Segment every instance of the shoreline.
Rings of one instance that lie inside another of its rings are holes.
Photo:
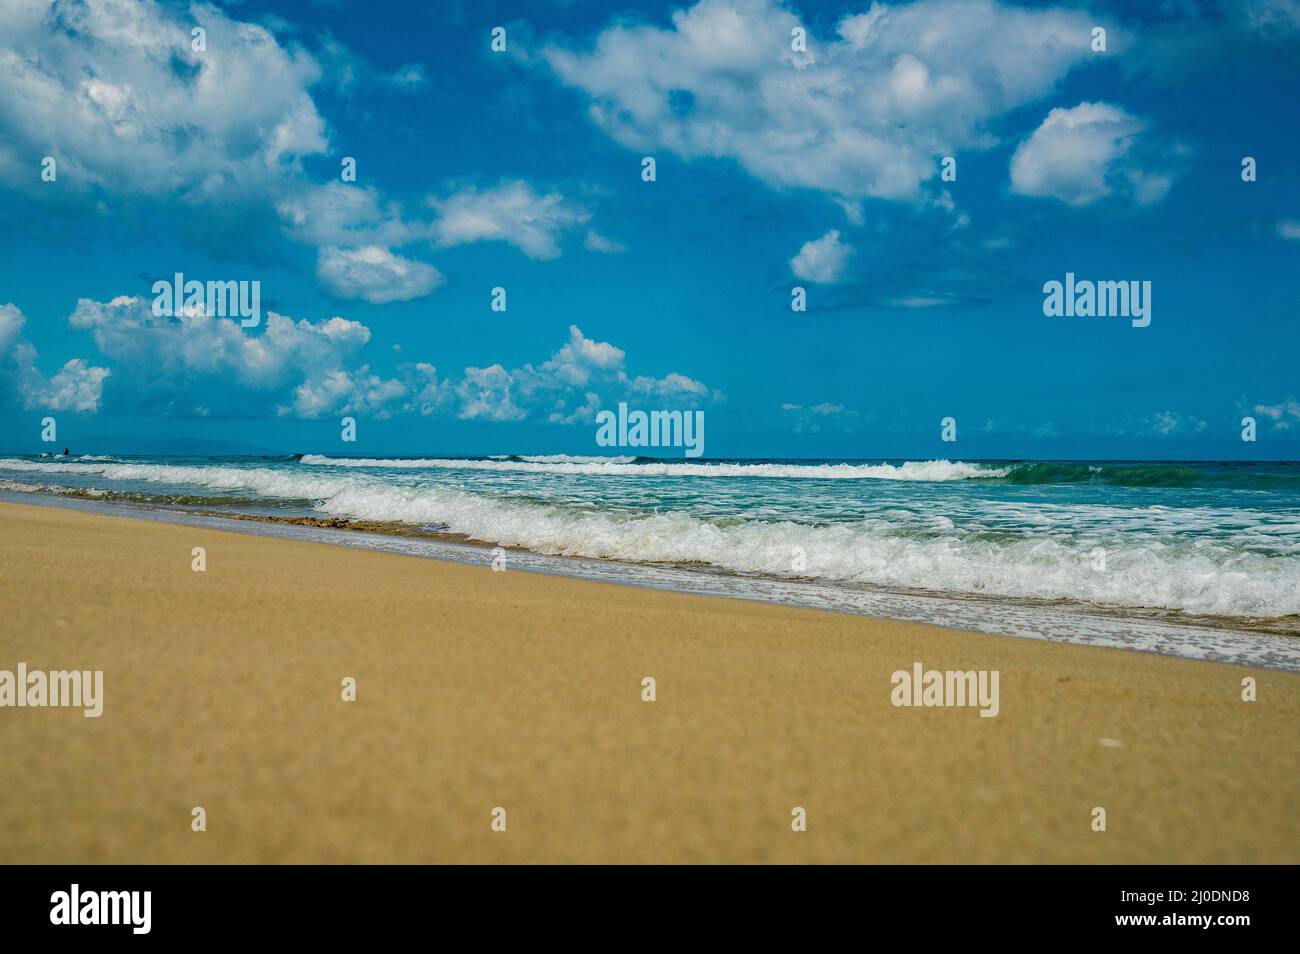
[[[189,526],[4,502],[0,504],[0,598],[5,606],[2,668],[104,670],[103,714],[90,720],[71,710],[0,708],[0,738],[12,770],[0,805],[0,862],[789,862],[1294,863],[1300,860],[1296,806],[1300,675],[1153,655],[1001,637],[848,614],[518,572]],[[972,708],[906,708],[891,703],[891,673],[928,669],[1001,673],[998,715],[986,719]],[[1109,813],[1106,832],[1092,831],[1089,814],[1100,805]],[[508,809],[507,832],[490,830],[493,807]],[[357,702],[340,699],[340,679],[357,679]],[[807,831],[791,831],[793,807],[807,809]],[[207,831],[190,831],[194,806],[206,810]],[[1257,702],[1241,700],[1244,677],[1257,681]],[[206,548],[205,572],[191,569],[194,546]],[[658,681],[655,702],[641,700],[646,676]]]
[[[1135,611],[1077,603],[1040,602],[951,594],[880,590],[832,581],[784,579],[695,568],[670,567],[577,556],[548,555],[513,546],[500,548],[516,569],[570,578],[803,607],[987,633],[992,635],[1098,646],[1300,673],[1300,636],[1275,630],[1231,627],[1231,618],[1194,617],[1191,621]],[[343,528],[344,518],[265,517],[254,514],[227,514],[158,507],[137,502],[104,500],[81,494],[40,493],[0,490],[0,502],[79,510],[141,520],[207,527],[258,536],[302,540],[368,550],[378,550],[458,563],[491,562],[496,545],[449,534],[381,531],[365,520]]]

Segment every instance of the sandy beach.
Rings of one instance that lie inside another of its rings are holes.
[[[1300,863],[1300,675],[554,577],[26,505],[0,504],[0,669],[104,670],[104,714],[86,719],[78,709],[0,708],[0,862],[868,862]],[[1000,707],[993,719],[972,708],[902,708],[891,705],[891,674],[920,662],[928,669],[1000,671]],[[1242,701],[1242,678],[1257,680],[1257,702]],[[794,807],[807,810],[807,831],[790,830]],[[190,830],[195,806],[206,809],[206,832]],[[1092,831],[1092,810],[1106,809],[1107,831]],[[206,548],[206,571],[192,570],[193,547]],[[341,699],[344,678],[356,678],[356,702]],[[643,678],[656,679],[656,701],[642,701]],[[506,831],[491,830],[495,807],[506,809]]]

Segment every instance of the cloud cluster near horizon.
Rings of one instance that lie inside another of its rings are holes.
[[[599,409],[620,400],[667,401],[676,407],[693,407],[722,399],[721,393],[677,371],[658,377],[628,372],[624,349],[586,337],[576,325],[569,326],[567,339],[545,362],[509,369],[497,363],[442,378],[431,362],[401,364],[395,376],[374,373],[364,354],[372,333],[365,324],[338,316],[316,322],[269,312],[260,334],[240,327],[239,322],[193,309],[174,317],[154,315],[150,299],[122,296],[103,302],[81,299],[67,321],[72,328],[89,332],[107,367],[92,366],[78,357],[47,380],[35,367],[36,350],[21,336],[25,317],[14,304],[0,305],[0,361],[15,369],[0,400],[16,398],[26,408],[94,413],[110,401],[117,410],[167,412],[183,417],[260,417],[271,407],[277,416],[307,419],[358,412],[386,419],[397,413],[446,414],[464,420],[515,421],[533,420],[556,424],[589,423]]]
[[[103,385],[111,372],[106,368],[89,365],[81,358],[70,359],[55,374],[47,379],[37,368],[38,349],[22,334],[26,319],[20,309],[11,303],[0,305],[0,373],[0,405],[15,399],[24,409],[60,412],[94,413],[99,409]]]

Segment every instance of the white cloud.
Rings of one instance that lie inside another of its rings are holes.
[[[288,237],[319,248],[318,273],[335,294],[381,302],[424,296],[443,280],[434,267],[386,251],[429,236],[429,224],[403,221],[400,208],[371,187],[334,182],[314,187],[303,178],[302,159],[328,152],[327,127],[310,93],[323,75],[319,61],[297,43],[281,44],[266,27],[233,19],[215,7],[200,3],[188,9],[147,0],[86,0],[80,3],[7,5],[0,26],[0,181],[42,184],[31,171],[35,158],[50,154],[56,159],[60,189],[96,188],[115,195],[177,196],[189,205],[226,213],[242,204],[273,205]],[[345,95],[359,80],[382,80],[369,65],[327,34],[319,39],[319,54],[331,66],[330,81]],[[404,90],[428,83],[419,64],[407,64],[383,81]],[[206,31],[206,51],[192,50],[190,30],[197,24]]]
[[[585,386],[594,372],[621,372],[625,357],[624,351],[607,342],[597,342],[584,336],[576,325],[570,325],[570,338],[540,369],[543,374],[552,376],[568,385]]]
[[[297,320],[269,311],[261,334],[243,329],[236,321],[198,313],[169,317],[154,316],[150,299],[121,296],[106,303],[81,298],[68,321],[73,328],[91,331],[98,350],[113,363],[116,396],[131,406],[194,408],[234,416],[260,416],[275,405],[278,413],[310,417],[350,410],[374,413],[406,392],[400,381],[378,379],[356,360],[371,338],[366,325],[336,316],[320,322]]]
[[[425,88],[431,83],[423,66],[417,63],[403,65],[385,79],[386,83],[396,89],[408,92],[415,92]]]
[[[531,258],[548,259],[559,256],[562,234],[587,222],[591,214],[553,191],[541,195],[523,180],[510,180],[490,189],[463,188],[444,198],[430,197],[426,203],[437,213],[432,220],[406,219],[399,204],[387,200],[373,187],[338,182],[302,188],[281,199],[275,207],[287,234],[298,241],[319,246],[317,275],[339,297],[365,299],[375,303],[407,299],[427,294],[444,282],[441,273],[429,265],[396,254],[391,250],[427,238],[444,247],[491,240],[511,242]],[[621,245],[589,230],[584,243],[588,249],[611,253],[625,250]]]
[[[0,367],[6,370],[0,376],[0,402],[16,397],[27,410],[96,412],[99,407],[104,381],[111,375],[109,369],[89,365],[81,358],[70,359],[51,378],[46,379],[36,367],[37,352],[35,347],[23,337],[22,331],[26,318],[18,307],[11,303],[0,306]]]
[[[660,379],[644,376],[637,376],[630,381],[628,387],[630,393],[665,400],[675,400],[702,401],[713,396],[707,386],[701,382],[676,372],[672,372]]]
[[[599,33],[589,51],[550,45],[543,56],[561,80],[589,94],[592,119],[622,145],[637,150],[665,149],[687,158],[722,157],[734,159],[751,175],[774,186],[811,187],[852,201],[867,197],[915,199],[922,183],[937,174],[936,158],[963,148],[983,148],[996,142],[988,128],[992,119],[1045,96],[1074,65],[1095,58],[1089,46],[1096,17],[1080,12],[1005,6],[990,0],[924,0],[901,6],[872,5],[868,12],[840,20],[837,38],[808,37],[808,53],[791,52],[791,29],[805,24],[773,0],[705,0],[672,14],[672,28],[619,23]]]
[[[34,2],[6,4],[0,36],[0,125],[7,133],[0,143],[0,169],[29,168],[34,158],[50,154],[58,160],[59,185],[74,189],[100,185],[115,192],[211,199],[249,190],[270,194],[276,184],[300,169],[300,158],[324,152],[327,146],[325,124],[307,90],[320,77],[320,67],[306,50],[282,47],[263,26],[233,20],[215,6],[196,4],[191,11],[146,0],[90,0],[53,5]],[[207,51],[192,51],[189,31],[198,22],[207,32]],[[25,174],[15,180],[40,185],[37,176]]]
[[[1276,226],[1276,230],[1279,237],[1289,241],[1300,240],[1300,221],[1292,220],[1280,220]]]
[[[409,399],[403,409],[407,411],[417,411],[424,415],[432,414],[445,405],[448,399],[448,390],[439,380],[436,367],[426,362],[419,362],[404,367],[407,376]]]
[[[83,359],[70,359],[57,373],[50,378],[45,387],[28,396],[28,407],[41,407],[56,411],[69,410],[80,412],[97,412],[104,382],[112,373],[106,368],[88,366]]]
[[[154,316],[150,299],[122,296],[105,303],[80,298],[68,322],[75,329],[90,330],[100,352],[116,364],[135,367],[160,381],[230,373],[239,384],[253,388],[267,388],[289,380],[299,371],[336,365],[343,357],[354,354],[369,341],[370,332],[363,324],[336,316],[323,322],[297,321],[271,311],[267,314],[263,333],[249,333],[234,320],[197,313],[174,317]]]
[[[459,403],[458,416],[463,419],[482,419],[494,421],[515,421],[525,419],[529,414],[515,402],[517,384],[514,374],[505,370],[499,363],[485,368],[467,367],[461,380],[449,386]]]
[[[11,303],[0,306],[0,354],[7,354],[10,350],[20,339],[22,329],[26,319],[18,307]]]
[[[588,230],[584,242],[584,247],[591,251],[610,254],[618,254],[626,251],[626,246],[618,242],[608,238],[592,230]]]
[[[292,402],[276,409],[279,416],[291,415],[301,418],[317,418],[330,414],[368,413],[382,419],[392,416],[389,404],[407,395],[407,386],[394,379],[385,380],[369,372],[368,365],[353,371],[335,369],[303,382],[294,389]]]
[[[404,221],[399,205],[384,201],[378,191],[371,187],[338,181],[321,186],[304,187],[276,202],[276,210],[287,234],[296,241],[317,246],[355,247],[364,245],[399,246],[427,236],[428,227]]]
[[[181,208],[242,222],[241,214],[260,220],[262,209],[273,208],[286,236],[318,249],[318,273],[334,293],[376,302],[404,300],[426,294],[443,281],[440,272],[403,251],[411,243],[437,238],[444,245],[491,239],[511,241],[535,259],[556,257],[561,233],[586,223],[590,214],[554,192],[542,195],[516,180],[482,192],[468,190],[432,204],[445,206],[441,221],[404,217],[401,207],[372,186],[339,182],[310,183],[303,160],[332,153],[328,126],[312,95],[325,89],[347,98],[362,90],[419,91],[430,84],[423,64],[411,62],[385,74],[327,32],[311,38],[309,48],[293,36],[296,28],[282,18],[266,15],[254,24],[202,1],[190,4],[137,0],[78,0],[53,4],[22,0],[0,6],[0,188],[25,189],[48,203],[94,190],[100,213],[113,213],[113,203],[140,197],[176,198]],[[57,160],[58,190],[40,181],[37,163],[48,154]],[[192,50],[190,30],[197,25],[206,30],[206,50]],[[204,229],[201,234],[224,235],[219,229]]]
[[[601,410],[602,402],[598,394],[594,392],[587,392],[583,404],[575,406],[570,410],[562,406],[548,415],[548,423],[569,425],[594,423],[596,414]]]
[[[1253,413],[1269,418],[1273,423],[1273,429],[1285,430],[1300,424],[1300,403],[1294,396],[1289,396],[1279,403],[1272,405],[1255,405]]]
[[[1132,152],[1135,144],[1146,128],[1146,123],[1113,104],[1084,102],[1074,108],[1053,108],[1041,125],[1017,148],[1010,165],[1011,190],[1021,195],[1056,198],[1072,206],[1084,206],[1114,193],[1130,195],[1140,205],[1152,204],[1162,199],[1172,183],[1172,175],[1144,171],[1138,167]]]
[[[443,199],[430,198],[429,203],[440,215],[433,225],[434,239],[444,247],[482,241],[504,241],[516,246],[530,258],[549,259],[559,256],[559,238],[566,231],[584,224],[591,218],[588,211],[572,203],[557,191],[539,195],[526,181],[509,180],[489,189],[464,188]]]
[[[151,299],[122,296],[103,303],[82,298],[69,318],[71,328],[88,332],[113,369],[112,399],[132,408],[229,417],[293,416],[308,419],[350,412],[385,418],[400,410],[428,415],[447,412],[464,419],[495,421],[544,420],[554,423],[589,422],[604,403],[630,398],[678,409],[722,399],[722,395],[682,373],[628,376],[624,349],[585,336],[577,326],[570,326],[568,337],[546,361],[508,370],[503,364],[465,368],[459,376],[442,377],[431,363],[402,364],[393,378],[373,372],[363,357],[372,335],[364,324],[337,316],[313,323],[268,311],[263,329],[244,329],[234,320],[193,312],[174,317],[154,316]],[[21,338],[22,315],[13,305],[0,307],[0,361],[7,352],[19,355],[24,393],[38,396],[46,408],[95,410],[108,368],[94,368],[75,358],[48,382],[33,371],[34,349]]]
[[[794,274],[801,279],[824,284],[837,282],[841,276],[849,256],[854,249],[840,241],[840,233],[836,230],[831,230],[819,239],[806,242],[790,262]]]
[[[896,297],[888,300],[888,304],[894,307],[913,309],[921,309],[942,306],[959,303],[959,300],[950,296],[920,294],[922,295],[909,295]]]
[[[629,377],[625,367],[626,352],[612,344],[587,338],[577,326],[570,326],[568,340],[544,363],[508,370],[500,363],[485,367],[467,367],[460,378],[436,382],[432,367],[424,375],[432,384],[422,396],[423,414],[449,408],[460,418],[513,421],[541,416],[553,423],[589,422],[604,403],[625,399],[665,402],[670,407],[693,406],[723,397],[700,382],[673,371],[661,378],[644,375]]]
[[[434,266],[397,255],[381,246],[365,246],[355,249],[328,247],[319,250],[316,274],[326,288],[341,299],[363,299],[375,304],[409,300],[426,296],[446,280]]]

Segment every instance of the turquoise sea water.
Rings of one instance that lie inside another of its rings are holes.
[[[862,461],[695,461],[556,456],[440,459],[369,459],[308,455],[300,457],[0,457],[0,490],[75,494],[158,507],[269,515],[353,518],[418,526],[429,532],[537,552],[791,580],[826,581],[905,592],[1055,601],[1265,622],[1285,629],[1300,616],[1300,463],[1257,463]]]

